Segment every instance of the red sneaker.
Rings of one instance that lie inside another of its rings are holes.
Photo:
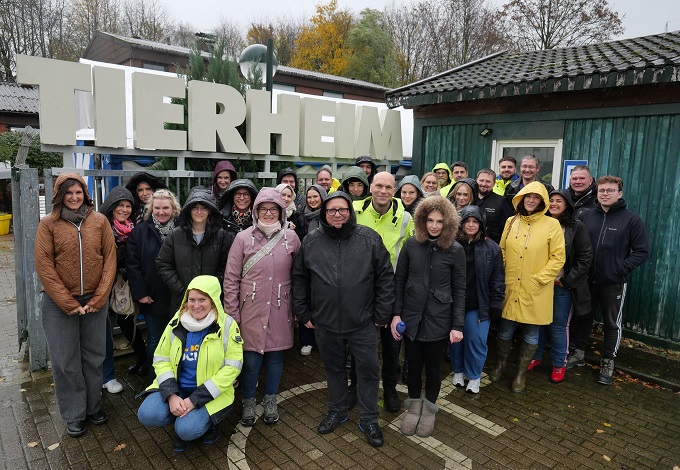
[[[529,363],[527,369],[529,371],[531,371],[540,366],[542,362],[542,360],[538,360],[532,359]]]
[[[550,379],[552,383],[559,383],[563,381],[565,377],[566,372],[566,368],[564,367],[553,367]]]

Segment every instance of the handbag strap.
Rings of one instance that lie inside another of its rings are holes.
[[[255,264],[261,260],[265,256],[271,252],[271,251],[282,238],[284,234],[285,228],[283,228],[266,244],[253,256],[245,263],[242,269],[241,277],[243,278]]]

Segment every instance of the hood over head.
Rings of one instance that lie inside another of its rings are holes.
[[[425,243],[431,238],[427,230],[427,218],[430,213],[436,210],[442,214],[444,223],[444,228],[437,240],[437,245],[444,250],[450,249],[456,238],[459,229],[460,221],[460,217],[451,203],[440,195],[433,195],[421,200],[414,213],[414,217],[415,238],[420,243]]]
[[[198,290],[208,295],[211,299],[215,307],[217,320],[220,327],[223,325],[225,318],[225,314],[221,300],[222,286],[218,278],[214,276],[206,275],[199,275],[191,280],[184,294],[181,305],[182,307],[186,304],[188,296],[189,290]],[[180,311],[176,312],[181,316],[181,306]]]
[[[471,188],[472,192],[472,199],[470,204],[476,204],[478,200],[478,186],[476,182],[473,178],[462,178],[457,181],[451,188],[447,197],[453,201],[455,206],[455,196],[454,198],[456,188],[461,184],[465,184]]]
[[[129,218],[133,222],[136,218],[135,202],[132,193],[127,188],[120,186],[116,186],[109,191],[104,201],[100,207],[99,211],[107,217],[107,218],[112,219],[113,210],[117,207],[119,202],[126,200],[129,201],[132,207],[132,212]]]
[[[54,217],[59,218],[63,201],[63,195],[58,194],[62,185],[68,180],[73,180],[80,184],[84,194],[84,199],[83,204],[89,206],[93,206],[94,204],[90,196],[86,182],[81,175],[75,172],[66,172],[59,174],[54,185],[52,200],[52,213]]]
[[[356,216],[351,198],[348,194],[341,191],[336,191],[327,196],[323,201],[319,211],[321,211],[320,218],[320,224],[323,228],[325,232],[332,236],[343,238],[349,237],[356,226]],[[348,202],[349,210],[349,219],[339,230],[328,224],[325,214],[326,207],[328,202],[336,198],[341,198]]]
[[[357,166],[350,166],[346,172],[342,184],[343,190],[349,195],[349,183],[353,181],[357,181],[361,182],[364,186],[364,191],[360,197],[367,197],[369,194],[369,182],[364,170]]]
[[[549,198],[556,194],[561,196],[565,199],[566,203],[566,208],[564,213],[558,219],[561,223],[565,223],[571,221],[575,216],[575,209],[572,197],[571,191],[568,189],[561,190],[554,190],[549,193],[548,202],[549,207]]]
[[[295,183],[293,187],[294,192],[298,194],[298,182],[297,173],[295,169],[290,167],[288,167],[281,169],[277,174],[277,181],[276,179],[277,185],[282,183],[282,178],[287,175],[293,175],[295,179]]]
[[[307,189],[305,193],[305,197],[306,196],[308,192],[312,189],[316,190],[320,195],[323,203],[323,202],[328,196],[328,194],[325,189],[321,186],[317,184],[311,184]]]
[[[159,189],[167,189],[167,186],[158,178],[146,172],[139,172],[132,176],[131,178],[125,186],[132,194],[136,204],[141,204],[141,200],[137,196],[137,187],[139,183],[144,182],[148,184],[152,188],[153,192]]]
[[[191,215],[190,213],[193,206],[200,204],[209,209],[210,213],[210,217],[213,221],[217,220],[221,221],[221,214],[215,203],[212,193],[209,189],[202,186],[195,186],[190,191],[179,215],[177,225],[191,224]]]
[[[230,212],[233,206],[234,192],[240,188],[245,188],[251,193],[251,207],[258,193],[256,186],[249,179],[237,179],[239,180],[232,181],[230,185],[221,197],[219,201],[218,208],[222,211],[226,206]]]
[[[548,211],[549,205],[549,199],[548,192],[544,185],[538,181],[534,181],[523,187],[512,199],[512,204],[516,211],[520,202],[526,194],[533,193],[538,194],[542,199],[545,207],[534,214],[531,215],[539,214],[544,215]]]
[[[420,195],[419,197],[423,197],[424,193],[422,187],[418,178],[416,175],[408,175],[403,177],[401,181],[398,183],[396,192],[394,197],[400,198],[400,192],[402,187],[406,184],[411,184],[416,188]]]
[[[448,164],[443,162],[439,162],[441,163],[436,164],[431,171],[434,172],[439,169],[444,169],[448,172],[449,178],[450,181],[454,181],[451,170]]]
[[[286,227],[286,220],[285,205],[279,191],[274,188],[262,188],[254,201],[252,213],[253,220],[253,224],[256,225],[259,219],[258,208],[260,204],[267,202],[276,204],[279,208],[279,221],[282,227]]]
[[[461,210],[460,217],[460,229],[462,232],[462,226],[466,219],[471,217],[476,218],[480,225],[480,232],[482,237],[486,237],[486,230],[484,226],[484,221],[482,216],[481,211],[478,206],[472,205],[468,205]]]
[[[372,180],[373,176],[377,173],[377,166],[371,157],[367,155],[363,155],[365,156],[360,156],[356,159],[354,167],[355,166],[360,167],[358,166],[362,163],[369,163],[371,166],[371,173],[370,177],[367,178],[371,180]]]
[[[224,160],[217,163],[213,172],[213,175],[211,187],[213,193],[216,199],[219,198],[219,188],[217,185],[217,177],[221,172],[225,171],[229,172],[231,179],[231,183],[238,179],[238,175],[232,163],[228,161]]]

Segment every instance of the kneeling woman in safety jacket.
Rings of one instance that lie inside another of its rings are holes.
[[[177,436],[173,444],[174,452],[184,452],[188,446],[188,442],[202,437],[203,444],[212,444],[220,437],[219,424],[230,413],[234,399],[234,381],[240,373],[243,358],[242,341],[237,323],[224,312],[220,298],[222,287],[217,277],[204,275],[193,278],[186,291],[181,306],[164,331],[154,355],[154,367],[157,379],[145,390],[149,393],[138,412],[138,418],[144,426],[159,428],[173,423]]]

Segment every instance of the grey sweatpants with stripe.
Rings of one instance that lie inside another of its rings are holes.
[[[87,415],[92,415],[100,410],[103,379],[103,362],[105,357],[106,339],[106,314],[108,310],[108,303],[99,311],[82,315],[68,315],[60,309],[47,293],[43,293],[42,308],[42,319],[50,356],[56,394],[62,418],[68,423],[85,420]],[[84,306],[91,297],[91,294],[76,298]]]

